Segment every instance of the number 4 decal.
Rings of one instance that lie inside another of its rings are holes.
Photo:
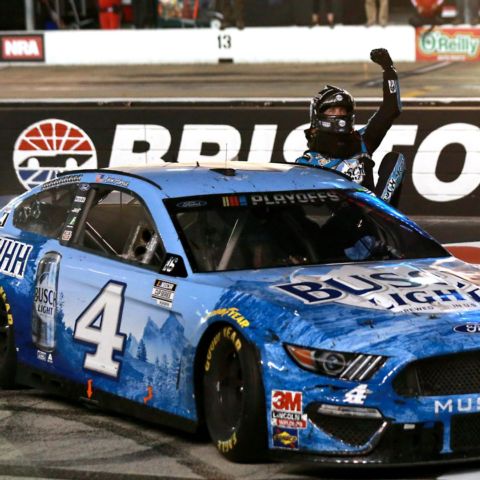
[[[114,351],[123,352],[125,340],[125,335],[119,332],[123,309],[125,284],[116,282],[110,280],[92,302],[82,313],[75,322],[74,340],[96,345],[96,353],[85,353],[84,368],[106,375],[117,378],[121,363],[113,359]],[[99,320],[98,327],[94,324]]]

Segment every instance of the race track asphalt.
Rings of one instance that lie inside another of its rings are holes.
[[[359,63],[316,64],[273,64],[159,65],[94,67],[0,66],[0,99],[91,98],[183,98],[187,97],[260,98],[268,97],[281,98],[309,98],[326,84],[340,85],[357,97],[381,97],[381,68],[371,62]],[[480,62],[420,62],[395,64],[401,79],[402,98],[429,97],[449,97],[480,98]]]

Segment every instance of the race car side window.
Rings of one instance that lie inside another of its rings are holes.
[[[52,238],[57,238],[61,231],[73,201],[77,187],[76,183],[55,188],[51,188],[29,197],[22,202],[14,211],[13,222],[14,226],[26,231]]]
[[[156,230],[152,219],[148,211],[140,199],[130,192],[107,188],[98,188],[95,192],[95,197],[86,217],[75,243],[79,246],[100,254],[158,268],[162,264],[165,254],[161,240]]]

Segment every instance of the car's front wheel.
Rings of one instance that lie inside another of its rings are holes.
[[[16,362],[16,354],[13,327],[13,321],[6,295],[4,289],[0,286],[0,388],[11,388],[15,385]]]
[[[206,424],[212,440],[223,455],[231,461],[242,462],[251,462],[261,460],[266,449],[267,439],[265,420],[265,398],[258,357],[254,348],[236,329],[230,326],[222,326],[214,334],[209,344],[203,363],[203,401]]]

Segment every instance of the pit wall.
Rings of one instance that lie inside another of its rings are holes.
[[[397,62],[412,62],[418,60],[442,61],[447,60],[476,61],[480,59],[480,28],[464,26],[415,29],[409,26],[367,27],[338,25],[333,28],[325,27],[294,27],[247,28],[240,30],[233,28],[222,30],[207,28],[188,29],[51,31],[28,34],[0,32],[0,62],[8,63],[33,62],[51,65],[173,64],[231,62],[235,63],[322,62],[363,62],[368,60],[370,50],[380,46],[388,49]]]

